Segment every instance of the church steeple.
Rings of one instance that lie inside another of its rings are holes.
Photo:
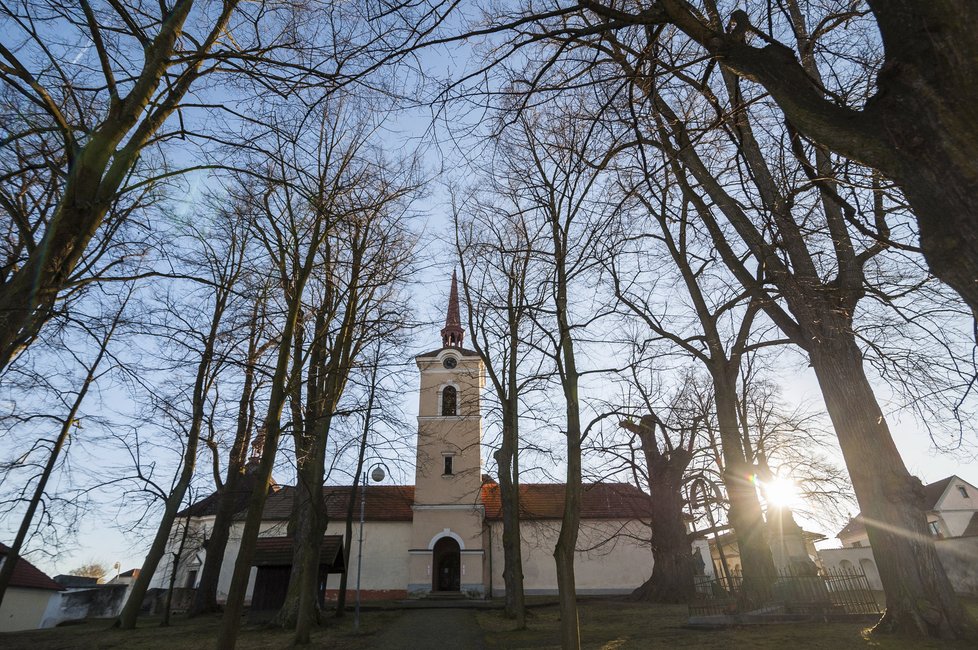
[[[447,313],[446,317],[445,326],[441,331],[443,347],[452,347],[461,348],[464,337],[464,331],[461,326],[459,311],[459,304],[457,282],[457,277],[455,271],[453,271],[450,294]]]

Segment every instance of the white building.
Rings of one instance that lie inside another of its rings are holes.
[[[484,387],[484,369],[480,356],[462,346],[464,334],[459,321],[457,292],[454,282],[440,348],[416,357],[420,378],[416,476],[414,485],[370,484],[367,489],[363,549],[362,592],[366,597],[397,598],[443,592],[479,597],[504,593],[501,508],[498,485],[482,473],[481,440],[482,433],[481,392]],[[599,483],[584,486],[576,567],[577,589],[582,594],[627,593],[640,585],[651,575],[652,555],[648,540],[648,496],[632,485]],[[524,583],[527,594],[556,594],[557,584],[553,553],[560,527],[564,488],[562,484],[521,484],[520,489]],[[272,577],[272,568],[285,577],[283,551],[292,543],[285,538],[295,490],[285,485],[269,495],[265,508],[255,565],[268,568],[259,593],[270,587],[285,593],[281,577]],[[196,587],[206,550],[202,542],[209,534],[217,507],[212,496],[181,514],[190,517],[193,543],[189,557],[177,570],[177,587]],[[347,486],[324,486],[329,521],[322,565],[336,562],[336,536],[343,536],[351,488]],[[218,590],[219,601],[226,598],[240,541],[246,504],[244,499],[227,547]],[[360,527],[355,520],[348,589],[353,589],[360,559],[356,550]],[[170,569],[162,565],[152,586],[166,587]],[[331,574],[324,583],[328,595],[335,595],[340,575]],[[259,569],[254,567],[247,597],[250,601]]]
[[[970,574],[978,573],[978,521],[978,488],[956,475],[953,475],[924,486],[925,506],[929,529],[937,544],[937,550],[952,583],[959,592],[973,593],[978,576]],[[844,547],[835,549],[823,549],[819,553],[825,568],[841,570],[862,570],[866,575],[872,588],[882,590],[882,585],[862,514],[852,518],[837,535]],[[975,566],[975,571],[969,570],[968,566]]]
[[[18,558],[14,571],[0,607],[0,632],[8,632],[40,628],[49,603],[64,588],[23,558]],[[10,548],[0,543],[0,565],[7,561]]]

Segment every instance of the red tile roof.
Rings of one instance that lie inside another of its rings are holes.
[[[649,518],[650,497],[633,485],[622,483],[587,483],[582,486],[581,519],[645,519]],[[560,519],[563,513],[565,490],[564,484],[520,484],[520,504],[521,518],[525,520],[540,519]],[[483,484],[481,501],[486,506],[486,518],[490,520],[499,520],[502,516],[499,486],[495,482]]]
[[[48,576],[25,559],[19,558],[15,566],[10,585],[14,587],[55,590],[59,591],[64,589],[58,584]],[[0,557],[6,558],[11,549],[0,542]]]
[[[411,521],[413,517],[412,505],[414,498],[414,486],[384,486],[372,485],[367,488],[367,495],[365,511],[365,519],[369,521]],[[295,488],[291,486],[284,486],[276,492],[268,496],[263,515],[264,520],[286,521],[291,517]],[[351,491],[351,486],[326,486],[322,488],[327,510],[327,515],[330,520],[345,519]],[[359,517],[359,491],[354,506],[355,517]],[[243,512],[237,518],[243,518]]]
[[[630,484],[615,483],[589,483],[582,486],[581,519],[648,519],[650,496]],[[370,485],[368,489],[364,516],[366,521],[413,521],[414,486],[386,486]],[[561,518],[564,504],[564,484],[520,484],[521,517],[525,520]],[[267,498],[263,520],[286,521],[291,517],[295,487],[284,486]],[[351,491],[351,486],[323,486],[323,492],[330,521],[345,519]],[[486,508],[486,520],[500,520],[502,515],[499,488],[493,481],[482,485],[480,501]],[[359,493],[354,508],[354,517],[359,517]],[[243,518],[245,513],[239,513],[238,518]]]
[[[232,510],[236,514],[247,509],[254,486],[257,481],[257,466],[250,462],[244,475],[233,492],[228,492],[228,497],[233,500]],[[176,517],[192,517],[215,516],[219,509],[221,501],[221,493],[215,492],[196,502],[178,513]],[[269,489],[270,494],[279,489],[273,477]]]

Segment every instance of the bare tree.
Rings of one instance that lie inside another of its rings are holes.
[[[765,90],[794,128],[821,147],[876,170],[897,183],[909,201],[919,228],[920,245],[932,273],[955,289],[975,311],[978,307],[978,231],[971,207],[978,180],[971,158],[978,139],[978,126],[973,118],[973,79],[978,60],[972,35],[978,25],[978,12],[952,0],[921,4],[915,0],[884,0],[812,2],[748,0],[744,2],[665,0],[630,5],[604,0],[581,0],[574,2],[536,2],[513,7],[503,3],[463,36],[445,36],[442,40],[499,34],[503,40],[482,66],[465,80],[484,78],[483,72],[526,48],[544,43],[552,46],[546,54],[534,50],[522,78],[527,92],[550,91],[589,82],[576,73],[567,74],[557,62],[571,62],[578,70],[602,58],[582,53],[581,46],[611,40],[626,44],[637,38],[649,44],[642,56],[667,63],[656,75],[685,77],[685,63],[675,66],[670,53],[680,53],[685,61],[705,62]],[[631,70],[606,71],[606,78],[628,79]],[[890,239],[886,229],[873,233],[882,241]],[[455,3],[440,3],[442,12],[450,11]]]
[[[554,551],[561,617],[561,643],[564,648],[578,648],[580,644],[574,562],[579,531],[582,484],[582,445],[585,434],[581,413],[580,382],[585,371],[579,366],[578,345],[584,329],[609,312],[607,305],[581,304],[592,298],[597,257],[611,224],[607,214],[617,207],[610,202],[600,169],[605,156],[600,151],[604,134],[592,122],[576,119],[583,107],[572,101],[557,114],[522,115],[513,125],[512,132],[503,134],[505,160],[498,170],[512,186],[512,196],[520,196],[520,208],[532,221],[531,264],[539,266],[539,287],[544,296],[529,313],[541,338],[535,346],[556,371],[554,377],[563,407],[562,433],[566,441],[566,472],[563,510],[559,535]]]
[[[397,178],[395,171],[364,161],[359,154],[342,180],[343,191],[331,207],[335,220],[321,247],[320,265],[310,282],[307,311],[312,319],[312,332],[307,341],[301,339],[304,329],[298,329],[293,354],[293,389],[290,399],[297,469],[297,487],[292,520],[295,542],[289,592],[276,620],[285,627],[295,627],[295,643],[308,643],[311,626],[319,620],[319,557],[323,534],[327,524],[322,489],[325,476],[327,448],[332,425],[354,367],[364,362],[363,353],[371,345],[384,346],[404,326],[404,309],[400,288],[410,269],[413,240],[404,223],[404,211],[417,187],[410,177]],[[305,382],[297,381],[304,368]]]
[[[266,170],[267,179],[258,189],[242,186],[239,194],[252,197],[255,228],[265,251],[258,263],[273,272],[282,313],[265,426],[265,445],[235,567],[218,645],[226,649],[234,646],[267,489],[282,429],[281,416],[286,404],[290,404],[300,483],[295,509],[305,521],[297,520],[294,572],[285,609],[295,611],[296,643],[306,642],[317,613],[318,556],[324,526],[321,488],[329,428],[350,373],[367,341],[380,340],[401,322],[394,309],[384,310],[395,298],[398,275],[405,273],[411,242],[404,228],[403,209],[415,189],[410,168],[397,170],[372,163],[368,154],[371,125],[352,114],[363,107],[328,105],[302,114],[294,123],[284,118],[275,129],[266,148],[269,157],[256,163]]]
[[[104,372],[100,367],[108,352],[109,346],[122,320],[126,304],[129,299],[125,299],[113,318],[102,333],[86,328],[86,333],[98,339],[98,347],[94,359],[89,363],[82,383],[68,405],[67,413],[61,420],[61,425],[57,436],[51,441],[51,447],[44,465],[37,479],[33,494],[30,498],[13,542],[0,569],[0,604],[2,602],[22,549],[27,538],[55,467],[62,458],[62,454],[73,428],[77,426],[79,411],[90,389]],[[101,578],[107,573],[103,567],[99,567],[102,572],[93,577]],[[90,573],[74,573],[74,575],[90,575]]]
[[[520,425],[521,401],[539,374],[535,368],[540,363],[532,358],[533,325],[529,312],[538,306],[539,296],[534,294],[531,264],[533,242],[543,235],[538,225],[520,211],[518,187],[496,182],[496,175],[489,171],[481,196],[474,196],[456,210],[454,217],[455,245],[461,270],[468,328],[472,335],[471,344],[483,361],[498,406],[501,425],[501,443],[494,455],[498,470],[503,524],[502,538],[504,557],[505,614],[515,620],[517,629],[525,629],[526,621],[520,525],[519,475]]]
[[[425,34],[438,19],[421,7],[403,6],[392,11],[382,3],[335,4],[316,0],[274,5],[227,0],[216,7],[192,0],[84,0],[69,7],[56,0],[15,0],[0,6],[4,37],[0,47],[0,104],[4,120],[2,183],[9,183],[11,191],[0,191],[4,231],[12,237],[0,277],[0,370],[29,343],[52,314],[61,293],[86,276],[83,261],[94,238],[111,246],[114,229],[145,190],[189,171],[224,167],[209,157],[214,148],[250,149],[253,142],[240,136],[241,124],[259,122],[266,116],[261,106],[267,97],[291,97],[297,103],[316,103],[302,92],[325,93],[358,83],[367,92],[387,88],[382,77],[403,56],[404,46]],[[15,185],[31,186],[30,194],[17,194]]]
[[[256,394],[260,387],[259,365],[264,352],[275,344],[273,337],[263,341],[267,325],[266,306],[266,287],[258,286],[250,292],[251,309],[244,324],[247,332],[247,341],[243,356],[240,360],[242,379],[236,414],[235,432],[227,457],[226,479],[220,480],[220,469],[223,459],[217,442],[212,435],[206,442],[211,450],[214,480],[219,503],[207,543],[205,557],[196,591],[188,615],[194,616],[218,610],[217,593],[221,570],[233,520],[244,497],[251,492],[251,481],[257,469],[264,434],[260,430],[257,434],[258,445],[249,459],[248,448],[251,434],[255,429]]]
[[[644,479],[650,493],[650,543],[653,554],[652,574],[647,581],[633,592],[633,597],[653,602],[676,603],[688,602],[694,593],[694,571],[690,536],[687,531],[685,515],[686,503],[684,487],[690,479],[690,467],[699,444],[701,415],[684,409],[684,394],[692,378],[688,374],[667,405],[664,413],[659,413],[652,391],[640,382],[636,372],[632,372],[642,403],[639,407],[643,413],[637,424],[629,419],[621,420],[620,426],[637,437],[644,460]]]
[[[226,316],[235,297],[242,274],[249,244],[248,223],[241,219],[215,220],[214,229],[192,232],[191,236],[197,246],[196,254],[202,258],[201,275],[208,281],[199,306],[205,319],[199,323],[183,315],[185,304],[167,311],[176,321],[169,329],[164,325],[162,335],[176,348],[187,352],[180,357],[183,364],[196,355],[195,371],[191,388],[184,404],[164,404],[165,408],[185,441],[179,472],[164,501],[164,511],[147,555],[116,623],[121,629],[134,629],[145,594],[160,562],[164,555],[174,522],[195,474],[198,450],[203,438],[208,399],[228,361],[228,347],[225,341]]]
[[[690,130],[657,88],[645,82],[639,84],[657,118],[651,134],[668,155],[684,197],[710,233],[719,254],[756,302],[794,344],[806,352],[818,378],[861,508],[871,522],[887,522],[870,526],[870,534],[888,599],[887,612],[877,629],[950,636],[972,636],[974,627],[955,596],[927,532],[920,480],[910,476],[896,447],[863,365],[864,356],[855,334],[856,307],[866,294],[868,265],[888,249],[888,243],[873,238],[862,244],[850,232],[852,217],[865,200],[856,183],[846,199],[833,179],[836,172],[822,154],[808,152],[791,128],[781,125],[791,148],[791,159],[813,188],[814,198],[789,197],[775,179],[787,176],[776,172],[755,135],[754,115],[745,107],[739,79],[726,72],[722,79],[732,106],[728,136],[736,148],[735,159],[750,171],[750,180],[731,178],[711,169],[699,152]],[[886,229],[888,211],[884,191],[877,182],[870,186],[869,211],[880,228]],[[739,245],[719,223],[718,213],[730,224],[753,262],[748,265]],[[759,210],[749,212],[731,193],[755,195]],[[818,210],[821,222],[812,228],[806,217],[811,210]],[[724,110],[719,103],[710,108]]]

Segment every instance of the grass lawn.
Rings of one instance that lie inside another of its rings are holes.
[[[583,648],[607,650],[659,647],[667,648],[680,647],[713,648],[731,650],[738,648],[792,650],[796,648],[871,648],[899,650],[926,648],[974,648],[969,644],[952,644],[919,640],[899,640],[891,638],[868,637],[864,632],[865,625],[841,624],[787,624],[739,627],[714,630],[696,630],[683,627],[687,617],[686,606],[666,606],[624,601],[595,599],[580,602],[579,615]],[[512,631],[512,623],[497,610],[477,612],[478,621],[486,634],[487,647],[492,650],[527,648],[559,648],[558,608],[554,605],[531,608],[527,631]],[[978,617],[978,601],[968,601],[967,605],[974,616]]]
[[[684,627],[687,615],[686,607],[654,605],[618,600],[593,599],[580,601],[580,621],[584,648],[605,650],[687,647],[733,650],[740,648],[790,650],[798,648],[878,648],[882,650],[906,650],[922,648],[972,648],[970,645],[870,637],[864,634],[865,625],[843,624],[789,624],[739,627],[716,630],[693,630]],[[160,628],[158,618],[143,618],[135,631],[127,632],[109,629],[109,620],[94,620],[52,629],[0,634],[0,648],[39,650],[94,650],[125,649],[206,650],[215,646],[221,616],[209,616],[191,620],[176,615],[170,627]],[[558,607],[549,600],[532,600],[527,630],[516,632],[498,609],[467,610],[483,630],[488,650],[513,650],[521,648],[559,648]],[[361,634],[353,634],[351,614],[340,620],[327,618],[325,627],[314,629],[311,646],[351,650],[382,648],[387,644],[380,635],[396,621],[394,629],[411,628],[411,610],[380,608],[363,612]],[[237,647],[242,650],[286,648],[291,644],[291,632],[245,624],[240,633]],[[978,600],[966,601],[972,613],[978,618]],[[446,647],[439,650],[466,650]],[[420,638],[418,648],[426,647]]]
[[[220,616],[206,616],[191,620],[181,616],[174,616],[169,627],[159,627],[159,618],[142,618],[134,631],[109,630],[110,620],[89,620],[83,623],[49,629],[0,634],[0,649],[52,650],[94,650],[123,649],[208,650],[214,646],[219,630]],[[373,611],[361,618],[361,634],[354,634],[352,613],[342,619],[326,618],[326,626],[314,629],[312,636],[312,647],[326,647],[344,650],[356,650],[374,647],[372,641],[385,624],[400,613],[385,611]],[[291,632],[245,624],[240,631],[237,646],[241,650],[255,650],[267,648],[288,648],[292,638]]]

